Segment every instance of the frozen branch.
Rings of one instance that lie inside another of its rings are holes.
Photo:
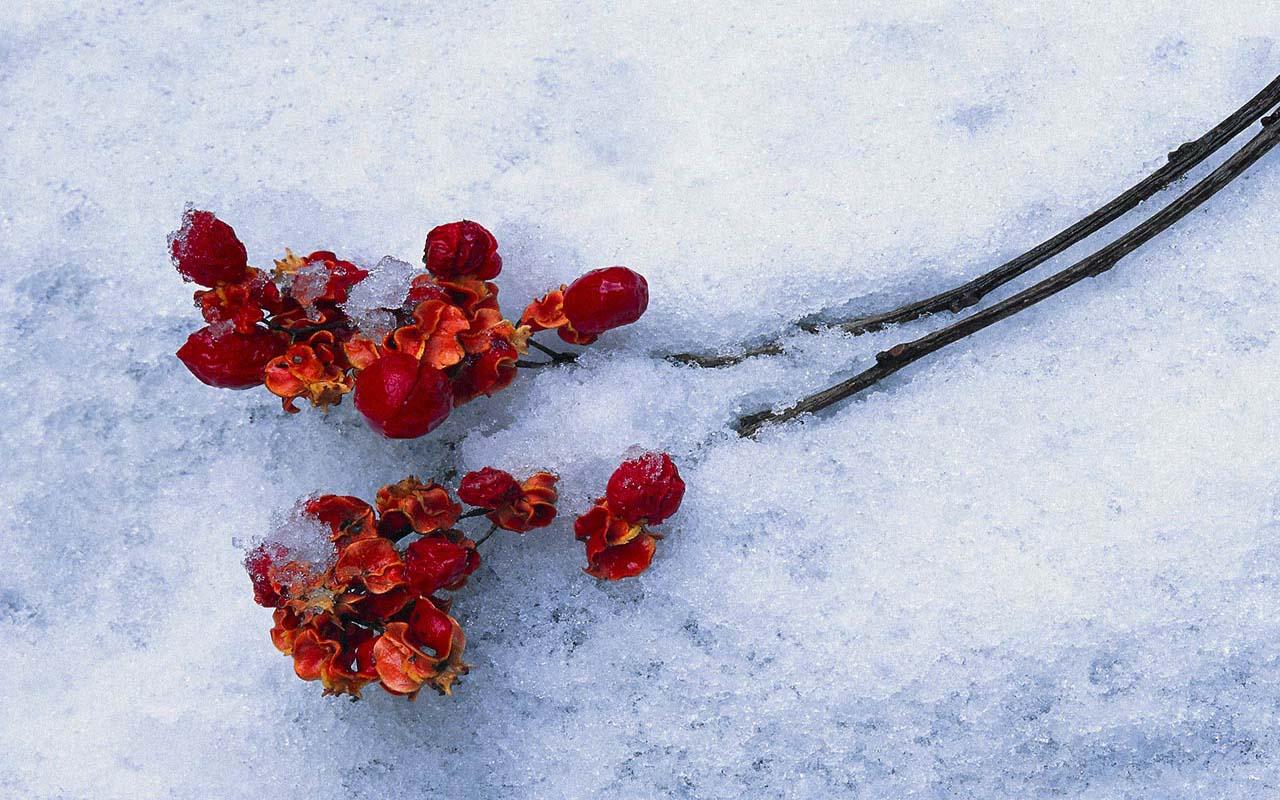
[[[992,291],[1056,256],[1110,224],[1183,176],[1280,103],[1280,75],[1231,115],[1198,139],[1185,143],[1169,153],[1167,162],[1145,178],[1087,216],[1022,254],[988,272],[949,290],[886,312],[834,322],[798,321],[792,327],[812,333],[830,329],[839,329],[855,335],[878,330],[888,325],[910,321],[929,314],[946,311],[954,313],[974,305]],[[729,366],[755,356],[780,354],[784,350],[779,336],[766,343],[727,354],[677,353],[666,357],[672,361],[710,368]]]
[[[847,380],[807,397],[783,411],[764,411],[741,417],[736,428],[742,437],[752,436],[766,425],[786,421],[824,408],[855,395],[921,358],[1036,304],[1087,278],[1096,276],[1110,269],[1121,259],[1181,219],[1239,176],[1280,141],[1279,115],[1263,118],[1263,130],[1203,179],[1167,206],[1103,248],[1048,278],[988,308],[913,341],[902,343],[878,354],[876,364]]]

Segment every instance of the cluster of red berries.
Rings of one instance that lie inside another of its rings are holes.
[[[258,604],[275,609],[271,637],[277,649],[293,658],[295,673],[304,680],[321,680],[325,694],[348,694],[358,698],[363,687],[376,682],[389,692],[414,698],[424,686],[448,695],[457,677],[466,673],[464,631],[451,613],[452,599],[442,593],[460,590],[482,562],[477,548],[496,528],[521,533],[548,526],[556,518],[557,476],[539,471],[522,482],[506,472],[488,467],[463,476],[456,497],[473,508],[465,513],[445,487],[411,477],[378,490],[374,506],[352,496],[321,495],[303,501],[275,537],[254,547],[244,559]],[[589,574],[610,581],[639,574],[651,564],[656,536],[646,526],[664,521],[678,509],[685,487],[668,455],[649,453],[620,465],[609,481],[606,495],[574,524],[578,538],[586,541]],[[474,540],[455,527],[460,520],[481,516],[493,523],[488,533]]]
[[[426,271],[413,277],[395,307],[380,309],[391,324],[364,331],[349,312],[352,291],[370,272],[325,250],[298,257],[288,250],[270,273],[248,265],[247,250],[232,228],[207,211],[189,210],[169,243],[174,263],[182,277],[203,287],[194,296],[207,325],[191,335],[176,355],[199,380],[211,386],[236,389],[265,385],[292,414],[300,397],[325,410],[349,394],[371,427],[391,439],[419,437],[440,425],[455,407],[510,386],[531,345],[558,359],[567,357],[531,341],[537,332],[554,330],[564,342],[586,346],[605,331],[636,321],[647,308],[646,279],[623,266],[597,269],[532,301],[515,323],[502,315],[493,281],[503,269],[495,237],[479,224],[465,220],[436,227],[428,233],[423,259]],[[445,487],[411,478],[379,488],[374,506],[351,496],[321,495],[303,501],[272,538],[255,546],[244,559],[258,604],[274,609],[273,643],[292,660],[299,678],[321,681],[326,694],[358,695],[375,681],[390,693],[413,697],[426,686],[446,695],[467,667],[462,660],[466,637],[452,612],[451,592],[461,589],[482,562],[477,547],[499,528],[520,533],[548,526],[556,519],[557,476],[540,471],[521,481],[504,471],[486,467],[461,478],[455,499]],[[608,481],[605,495],[574,522],[575,536],[585,543],[588,574],[607,581],[638,575],[651,565],[660,535],[651,529],[677,511],[686,488],[668,455],[649,453],[621,464]],[[476,540],[455,527],[461,519],[487,517],[491,530]]]
[[[588,561],[587,573],[601,579],[614,580],[637,575],[649,567],[656,551],[656,541],[662,537],[648,527],[662,523],[677,511],[684,496],[685,486],[672,459],[667,454],[650,452],[621,464],[612,474],[607,484],[605,496],[597,500],[590,510],[576,519],[574,527],[576,539],[584,542]]]
[[[288,250],[271,273],[247,265],[247,251],[231,227],[207,211],[189,210],[169,243],[175,266],[183,278],[205,287],[194,295],[208,325],[192,334],[176,355],[200,381],[215,387],[241,389],[265,384],[289,413],[299,411],[293,401],[303,397],[316,407],[329,408],[354,391],[354,403],[373,429],[390,438],[414,438],[435,429],[456,407],[509,386],[535,332],[554,329],[565,342],[588,345],[602,332],[637,321],[648,306],[646,279],[624,266],[594,270],[530,303],[517,324],[502,316],[495,279],[503,269],[496,238],[479,224],[465,220],[435,227],[427,236],[423,259],[426,271],[413,279],[400,305],[385,309],[395,323],[384,336],[364,333],[343,309],[353,287],[368,276],[369,272],[324,250],[300,258]]]
[[[280,651],[292,657],[296,674],[305,680],[321,680],[326,694],[360,694],[361,688],[377,680],[389,692],[413,697],[424,685],[446,695],[467,666],[461,661],[466,641],[459,623],[450,615],[451,601],[440,594],[462,588],[481,562],[475,541],[454,527],[460,519],[484,515],[497,527],[522,533],[550,524],[556,517],[556,476],[540,471],[521,483],[508,473],[488,468],[464,476],[457,497],[477,508],[465,513],[444,487],[411,477],[378,489],[375,507],[353,496],[322,495],[303,501],[290,525],[309,524],[317,530],[309,536],[290,531],[252,549],[244,560],[258,604],[275,609],[271,638]]]

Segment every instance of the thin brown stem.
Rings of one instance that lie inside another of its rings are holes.
[[[552,361],[539,361],[517,360],[515,365],[519,368],[533,369],[554,366],[556,366],[556,362]]]
[[[1177,222],[1239,176],[1280,141],[1278,114],[1263,119],[1263,130],[1203,179],[1167,206],[1093,254],[999,303],[918,339],[900,344],[878,354],[876,364],[847,380],[805,398],[783,411],[764,411],[741,417],[736,428],[742,437],[752,436],[764,426],[818,411],[861,392],[919,359],[1036,304],[1087,278],[1096,276],[1110,269],[1124,257]]]
[[[910,321],[926,315],[945,311],[955,313],[974,305],[992,291],[1045,262],[1104,228],[1183,176],[1280,103],[1280,75],[1254,97],[1200,138],[1183,144],[1169,153],[1167,163],[1087,216],[1015,258],[959,286],[889,311],[838,321],[798,321],[792,328],[812,333],[834,328],[855,335],[879,330],[888,325]],[[727,354],[678,353],[666,356],[671,361],[705,367],[729,366],[755,356],[780,354],[784,350],[780,335],[763,344]]]
[[[474,508],[459,515],[458,519],[466,519],[484,515],[492,512],[492,509],[484,508]]]
[[[351,322],[345,320],[337,320],[319,325],[294,328],[289,327],[270,320],[266,321],[267,327],[273,330],[288,333],[294,341],[299,336],[306,336],[321,331],[331,331],[340,329],[349,326]]]
[[[491,537],[495,533],[499,526],[494,522],[485,534],[475,541],[475,546],[477,548]]]
[[[575,361],[577,357],[577,353],[565,352],[558,351],[548,347],[530,338],[528,344],[551,358],[555,363],[566,363]]]

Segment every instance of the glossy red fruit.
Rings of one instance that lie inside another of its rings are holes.
[[[447,418],[452,409],[452,389],[444,373],[404,353],[389,351],[358,374],[355,383],[354,402],[356,407],[366,418],[371,427],[388,438],[416,438],[432,430]]]
[[[432,275],[423,274],[413,278],[405,300],[405,305],[412,307],[430,300],[437,300],[447,303],[451,303],[452,299],[447,289],[436,282]]]
[[[359,644],[355,650],[355,662],[358,673],[376,680],[377,676],[373,651],[378,639],[378,636],[371,636]]]
[[[421,538],[408,546],[403,557],[406,568],[406,579],[413,590],[423,597],[429,596],[440,589],[456,590],[464,585],[468,576],[480,566],[480,557],[473,543],[455,533],[454,538],[440,533]]]
[[[613,512],[629,522],[635,523],[641,520],[654,525],[661,523],[678,510],[685,491],[685,486],[672,459],[665,453],[648,452],[639,458],[623,462],[609,479],[606,490],[606,499]]]
[[[442,280],[472,279],[489,280],[496,277],[501,271],[502,260],[497,251],[498,245],[496,239],[487,229],[475,222],[465,220],[438,226],[428,233],[424,254],[424,262],[428,271]]]
[[[592,335],[634,322],[642,316],[648,305],[648,287],[644,277],[625,267],[615,266],[590,271],[571,283],[564,293],[564,313],[574,330],[579,334]]]
[[[241,281],[247,271],[247,252],[232,228],[208,211],[189,209],[184,214],[182,228],[170,236],[171,256],[178,271],[186,279],[207,287],[213,287],[220,283]]]
[[[453,374],[453,398],[455,407],[471,401],[482,395],[490,396],[510,385],[514,380],[518,372],[516,365],[519,353],[509,340],[499,337],[494,337],[488,349],[482,353],[465,357]]]
[[[492,509],[504,505],[510,504],[519,499],[522,493],[520,484],[510,473],[491,467],[485,467],[480,470],[467,473],[462,479],[458,488],[458,497],[464,502],[473,506]]]
[[[412,643],[432,650],[437,658],[444,658],[451,650],[453,645],[454,623],[447,613],[441,610],[428,600],[424,599],[416,604],[410,616],[407,632]]]
[[[261,606],[275,608],[281,606],[281,597],[273,584],[271,575],[277,559],[284,555],[284,550],[277,545],[269,548],[265,543],[248,552],[243,563],[252,583],[255,602]]]
[[[369,272],[348,261],[340,260],[332,251],[316,251],[305,257],[308,265],[319,263],[323,265],[327,273],[327,279],[323,285],[323,291],[312,301],[339,304],[346,302],[352,287],[366,278]]]
[[[604,580],[618,580],[636,576],[644,572],[652,563],[656,550],[656,540],[652,535],[645,533],[623,544],[605,548],[594,555],[585,571],[591,576]]]
[[[260,327],[255,328],[248,334],[237,333],[233,330],[217,333],[209,325],[191,334],[184,345],[177,352],[177,356],[198,379],[208,385],[220,388],[245,389],[263,384],[266,364],[284,353],[287,345],[287,337]]]

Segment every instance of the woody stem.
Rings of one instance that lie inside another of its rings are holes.
[[[576,361],[577,353],[561,352],[545,346],[530,338],[528,344],[551,358],[555,363],[564,363]]]
[[[666,356],[667,360],[710,368],[730,366],[755,356],[776,355],[784,352],[783,337],[796,330],[812,333],[835,329],[854,335],[877,331],[887,326],[942,312],[957,313],[976,304],[990,292],[1020,276],[1101,230],[1185,175],[1280,103],[1280,79],[1279,75],[1235,112],[1199,138],[1185,143],[1169,153],[1167,161],[1146,177],[1085,217],[1015,258],[967,282],[932,296],[888,311],[842,320],[823,321],[812,317],[794,322],[790,329],[762,344],[725,354],[678,353]]]
[[[1128,254],[1173,225],[1230,183],[1280,142],[1280,117],[1279,113],[1262,119],[1263,129],[1211,173],[1167,206],[1093,254],[994,305],[915,340],[904,342],[876,355],[876,364],[847,380],[804,398],[786,409],[761,411],[741,417],[737,425],[738,434],[745,437],[753,436],[764,426],[785,421],[820,410],[861,392],[912,363],[1044,300],[1082,281],[1107,271]]]
[[[459,517],[459,519],[466,519],[484,515],[492,512],[492,509],[484,508],[473,508],[472,510],[462,513]]]
[[[289,334],[295,340],[297,336],[304,335],[309,335],[320,331],[333,330],[337,330],[350,324],[345,320],[337,320],[314,326],[308,326],[300,328],[290,328],[282,325],[272,320],[267,320],[265,323],[269,329]]]
[[[485,534],[475,541],[475,545],[477,548],[495,533],[499,526],[495,523],[493,523]]]

